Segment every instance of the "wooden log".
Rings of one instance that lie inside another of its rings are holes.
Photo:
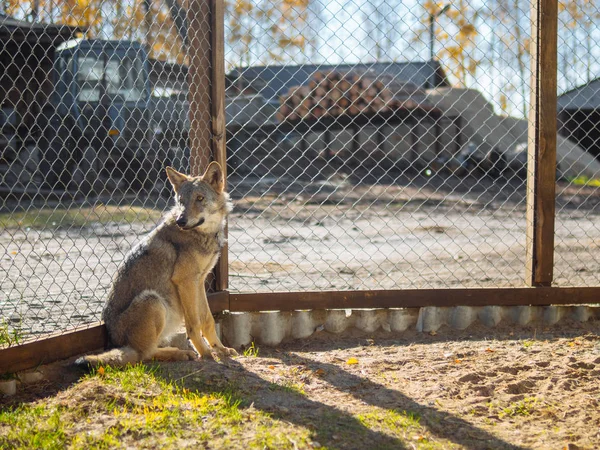
[[[370,88],[366,89],[366,94],[367,98],[372,99],[374,99],[378,94],[378,90],[374,87],[368,87]]]
[[[322,117],[325,115],[326,111],[325,109],[319,106],[316,106],[312,109],[311,114],[317,119]]]
[[[384,101],[380,96],[376,96],[372,101],[371,103],[371,107],[374,112],[380,112],[385,105]]]
[[[354,116],[358,115],[361,111],[357,105],[356,104],[352,104],[346,109],[346,113],[352,116]]]
[[[346,94],[349,89],[350,89],[352,85],[351,81],[344,77],[345,78],[341,79],[337,86],[339,90]]]
[[[278,114],[280,114],[284,117],[286,117],[292,113],[293,111],[293,109],[286,105],[281,105],[278,111]]]
[[[296,111],[295,111],[299,118],[304,118],[308,117],[310,112],[310,108],[307,107],[302,105],[299,105],[296,109]]]
[[[327,90],[322,86],[320,85],[314,89],[313,93],[313,97],[317,100],[326,96],[328,90]]]
[[[334,85],[337,84],[338,81],[340,81],[341,77],[340,73],[335,71],[332,71],[327,74],[327,80]]]
[[[328,110],[329,115],[336,117],[344,113],[344,109],[338,106],[333,106]]]
[[[348,98],[352,101],[354,101],[358,99],[360,95],[360,90],[358,85],[356,84],[355,84],[348,90],[347,94]]]
[[[327,96],[334,104],[341,98],[342,98],[343,93],[342,92],[340,89],[334,88],[328,92]]]
[[[386,104],[393,98],[393,95],[390,89],[386,88],[382,89],[384,90],[381,90],[379,95]]]
[[[338,100],[337,105],[343,108],[348,108],[352,102],[351,101],[351,100],[344,96]]]
[[[317,82],[318,83],[323,81],[326,77],[324,73],[320,71],[318,71],[314,73],[311,78]]]

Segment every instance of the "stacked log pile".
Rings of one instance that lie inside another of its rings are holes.
[[[412,83],[399,81],[388,75],[378,75],[368,72],[359,73],[353,72],[331,72],[315,72],[307,85],[291,87],[286,94],[280,97],[280,105],[278,113],[278,121],[293,121],[329,117],[367,115],[390,113],[400,109],[413,110],[417,108],[432,109],[423,103],[424,92]]]

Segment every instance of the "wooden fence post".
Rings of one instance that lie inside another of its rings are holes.
[[[531,86],[531,97],[528,139],[527,219],[527,264],[526,283],[531,286],[550,286],[553,278],[556,166],[557,110],[557,37],[558,5],[557,0],[535,0],[532,7]]]
[[[221,166],[227,181],[226,135],[225,100],[225,75],[224,52],[224,0],[210,0],[211,24],[211,65],[212,71],[211,82],[212,88],[211,97],[212,129],[212,151],[214,158]],[[223,247],[216,271],[216,291],[224,291],[228,289],[228,249],[227,244]]]
[[[188,74],[190,131],[189,135],[190,155],[190,173],[196,176],[202,174],[211,160],[219,162],[227,180],[226,146],[225,137],[225,100],[224,35],[224,0],[189,0],[187,15],[189,69]],[[226,291],[228,287],[228,248],[225,244],[214,273],[215,279],[212,285],[216,291]]]
[[[187,34],[189,65],[188,73],[189,99],[189,110],[190,128],[189,135],[190,157],[190,173],[195,176],[201,175],[211,160],[211,140],[212,136],[211,123],[211,82],[212,74],[210,42],[211,19],[210,2],[206,0],[189,0],[187,14]]]

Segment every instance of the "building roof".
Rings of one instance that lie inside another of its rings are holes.
[[[0,13],[0,38],[4,43],[8,40],[27,41],[49,43],[56,45],[66,40],[74,38],[76,33],[84,31],[83,28],[57,24],[49,24],[38,22],[29,22],[11,17],[4,14]]]
[[[385,75],[394,77],[397,81],[410,82],[421,88],[442,87],[449,86],[444,72],[438,61],[430,61],[426,62],[407,62],[401,63],[393,62],[385,63],[321,65],[307,64],[303,65],[267,66],[256,66],[234,69],[228,74],[228,78],[235,80],[232,84],[244,88],[249,88],[255,92],[261,94],[268,101],[274,101],[287,92],[290,87],[304,85],[308,83],[313,74],[319,71],[333,71],[344,72],[349,71],[370,72],[374,75]]]
[[[600,109],[600,78],[596,78],[583,85],[567,91],[558,97],[557,102],[557,106],[558,110],[596,109]]]

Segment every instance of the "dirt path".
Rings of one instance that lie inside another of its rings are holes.
[[[288,442],[284,448],[329,448],[333,449],[402,448],[519,449],[600,449],[600,337],[593,323],[584,327],[547,331],[539,329],[493,330],[478,329],[460,333],[445,329],[434,335],[406,333],[398,336],[388,334],[336,336],[323,332],[310,339],[286,344],[274,349],[259,348],[257,356],[244,356],[219,363],[193,362],[161,364],[153,373],[170,380],[179,380],[189,391],[198,393],[230,392],[238,399],[243,410],[265,412],[274,419],[291,427],[294,433],[309,433],[310,439],[305,443]],[[69,404],[69,398],[78,399],[79,407],[89,410],[96,401],[93,396],[82,397],[79,387],[51,383],[43,388],[30,387],[11,402],[22,404],[67,388],[58,396],[63,404]],[[55,365],[54,380],[73,379],[73,373]],[[91,425],[77,424],[81,433],[101,424],[104,416],[99,415]],[[170,442],[175,447],[194,443],[188,440]],[[103,401],[110,403],[110,391],[102,389]],[[116,427],[111,411],[105,416],[108,424]],[[248,434],[255,433],[251,420],[245,426]],[[198,422],[197,437],[204,426]]]

